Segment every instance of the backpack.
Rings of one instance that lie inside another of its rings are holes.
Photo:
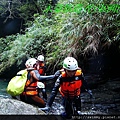
[[[26,69],[24,70],[22,70],[18,72],[16,76],[12,78],[9,82],[6,91],[7,89],[7,93],[13,96],[16,96],[21,94],[24,90],[25,85],[27,80],[27,73],[28,73]]]

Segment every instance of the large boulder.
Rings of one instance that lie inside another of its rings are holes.
[[[48,119],[55,120],[60,120],[62,119],[57,116],[49,116],[45,114],[47,113],[45,113],[36,107],[29,104],[27,104],[21,101],[14,99],[8,98],[4,98],[0,97],[0,120],[13,120],[11,119],[18,120],[29,120],[27,119],[32,120],[50,120]]]
[[[1,97],[0,100],[0,114],[7,115],[5,114],[10,115],[29,115],[27,114],[32,115],[44,115],[46,114],[42,111],[38,110],[38,108],[31,105],[18,100],[12,99],[6,98],[8,99],[4,98]]]

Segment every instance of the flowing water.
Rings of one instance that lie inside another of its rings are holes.
[[[82,114],[88,114],[92,115],[101,114],[110,114],[108,115],[115,114],[119,114],[120,112],[120,96],[119,92],[113,91],[111,93],[108,87],[107,89],[108,85],[107,83],[106,85],[102,85],[96,89],[91,90],[93,91],[94,99],[90,99],[90,97],[88,93],[86,92],[81,93],[81,97],[82,105],[81,103],[82,109]],[[47,114],[52,114],[57,115],[62,114],[60,113],[64,112],[64,109],[62,105],[62,98],[60,94],[58,93],[54,101],[51,109],[49,113]],[[8,84],[8,80],[0,80],[0,97],[6,98],[10,98],[11,97],[8,93],[7,95],[6,89]],[[48,91],[48,89],[50,85],[47,86],[47,90],[48,98],[49,98],[51,91],[52,85],[51,87]],[[113,84],[112,85],[113,87]]]
[[[63,111],[64,113],[64,109],[62,105],[62,98],[60,94],[58,93],[56,97],[54,102],[53,103],[51,110],[49,113],[49,114],[53,114],[58,115],[62,113]],[[6,89],[9,82],[7,81],[9,80],[7,80],[3,79],[5,80],[0,80],[0,97],[7,98],[11,98],[11,96],[7,93]],[[51,87],[49,90],[47,89],[47,92],[49,98],[52,89]],[[47,88],[50,86],[48,84],[48,87]]]
[[[3,79],[5,80],[0,80],[0,97],[7,98],[11,97],[9,96],[11,95],[7,94],[6,89],[8,84],[8,80],[7,80]]]

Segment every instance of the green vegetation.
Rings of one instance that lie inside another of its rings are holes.
[[[8,18],[12,18],[12,19],[16,18],[20,18],[24,19],[25,23],[26,22],[29,20],[33,20],[33,15],[36,13],[42,14],[44,9],[45,9],[45,7],[48,3],[44,1],[46,0],[1,0],[0,3],[0,17],[3,18],[1,17],[6,17],[5,21],[3,22],[6,22]]]
[[[120,38],[119,40],[120,32],[120,12],[117,13],[112,11],[106,12],[100,12],[94,11],[93,13],[93,8],[90,8],[91,12],[84,11],[84,10],[80,12],[60,12],[56,13],[53,11],[47,15],[47,11],[45,14],[34,14],[34,21],[29,22],[29,26],[26,30],[24,35],[19,34],[15,35],[8,36],[5,38],[0,38],[0,44],[1,42],[0,51],[0,63],[1,61],[0,68],[0,74],[4,72],[7,68],[9,68],[16,63],[18,67],[19,69],[19,67],[22,62],[23,58],[27,57],[38,57],[36,56],[42,53],[45,54],[46,59],[46,63],[49,71],[53,72],[53,71],[60,66],[61,69],[62,60],[67,56],[71,56],[71,55],[77,58],[81,55],[92,55],[97,54],[100,50],[104,49],[108,49],[111,44],[117,44],[120,49]],[[105,4],[109,5],[112,4],[119,4],[119,1],[117,0],[102,1],[100,0],[96,3],[96,0],[91,1],[89,0],[84,0],[80,2],[77,0],[74,2],[66,2],[69,0],[61,0],[57,3],[60,4],[82,4],[85,6],[92,4],[96,5]]]

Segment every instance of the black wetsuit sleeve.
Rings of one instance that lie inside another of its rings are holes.
[[[38,80],[42,82],[45,81],[50,80],[55,78],[55,75],[43,76],[40,75],[38,71],[39,70],[34,70],[35,73],[37,78],[38,78]]]
[[[83,72],[82,75],[82,80],[81,78],[82,82],[82,85],[85,90],[89,90],[88,84],[87,83],[84,77]]]
[[[61,74],[57,79],[53,88],[49,99],[47,104],[50,108],[51,107],[54,100],[59,90],[60,84]]]

